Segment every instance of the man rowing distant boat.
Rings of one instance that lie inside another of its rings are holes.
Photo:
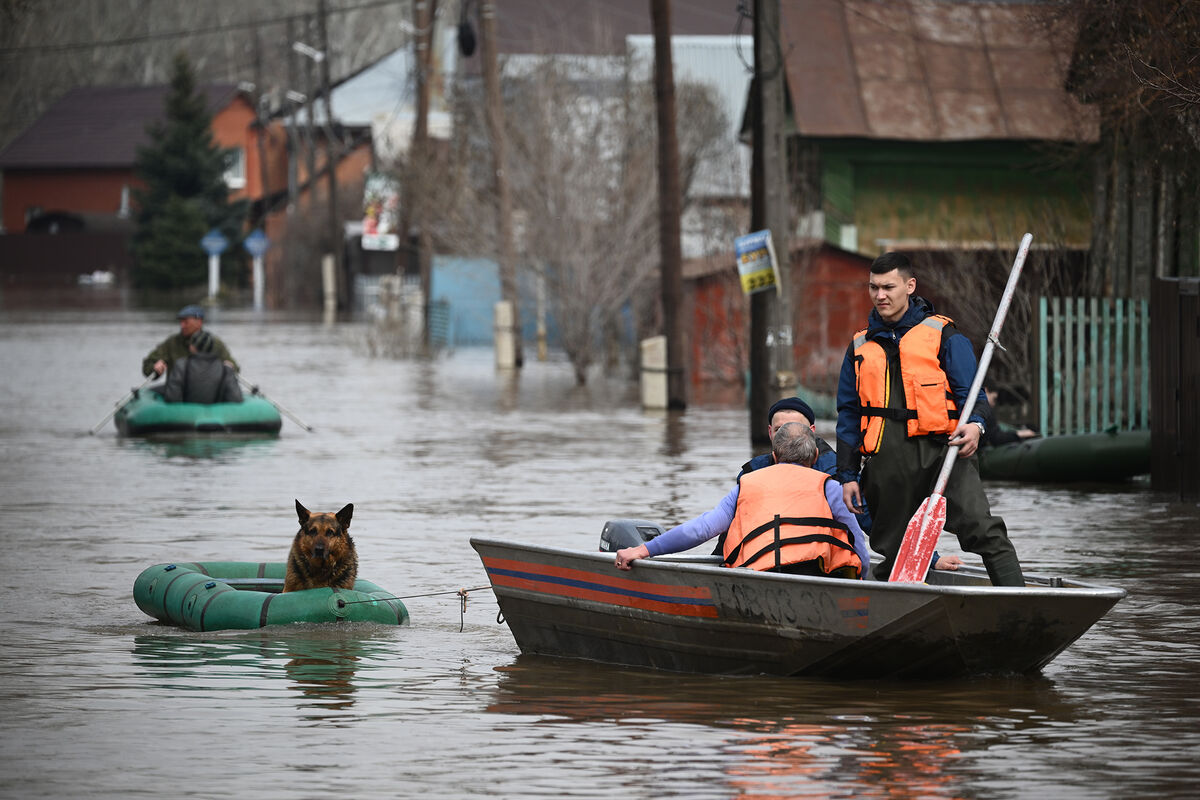
[[[188,356],[192,336],[203,329],[205,312],[201,305],[186,305],[177,313],[180,331],[168,337],[160,343],[143,359],[142,374],[146,376],[153,374],[164,375],[177,360]],[[218,337],[212,334],[212,352],[236,371],[240,368],[226,346]]]
[[[865,537],[855,518],[845,506],[840,485],[828,475],[812,468],[819,452],[814,432],[803,422],[787,422],[774,432],[771,450],[775,464],[743,474],[736,485],[715,508],[664,533],[645,544],[617,551],[615,565],[627,571],[634,560],[688,550],[727,530],[722,549],[725,565],[793,574],[851,578],[863,578],[870,561]]]

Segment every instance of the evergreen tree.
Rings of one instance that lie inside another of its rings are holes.
[[[205,97],[196,89],[193,71],[185,55],[176,56],[164,120],[148,125],[149,144],[138,149],[134,171],[145,187],[134,191],[137,208],[137,228],[133,238],[134,282],[138,288],[167,290],[194,287],[207,281],[207,254],[201,249],[200,240],[212,228],[218,228],[231,243],[222,258],[233,257],[246,213],[246,201],[230,202],[224,175],[231,151],[218,147],[211,138],[212,115],[207,109]]]

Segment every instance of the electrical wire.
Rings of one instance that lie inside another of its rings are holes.
[[[50,43],[9,47],[0,47],[0,56],[36,54],[125,46],[148,42],[195,37],[281,24],[312,16],[308,13],[247,21],[206,26],[184,30],[145,34],[95,42]],[[406,0],[364,0],[354,5],[328,9],[327,14],[331,16],[390,5],[399,5]]]

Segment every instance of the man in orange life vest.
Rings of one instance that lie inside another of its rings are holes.
[[[987,401],[981,391],[968,423],[950,440],[958,424],[958,410],[965,403],[977,366],[973,346],[948,317],[935,315],[931,303],[914,294],[916,281],[909,258],[895,252],[882,255],[872,263],[869,286],[874,307],[865,330],[856,333],[844,357],[837,397],[837,478],[843,485],[845,504],[853,510],[868,506],[872,511],[871,547],[885,557],[874,571],[875,578],[886,581],[893,567],[908,523],[924,498],[930,495],[944,460],[948,442],[961,448],[944,493],[947,503],[946,529],[956,534],[963,549],[980,555],[994,585],[1024,586],[1022,569],[1002,519],[991,514],[974,456],[985,428],[983,414]],[[862,457],[862,485],[858,482]]]
[[[864,577],[870,560],[864,534],[844,504],[840,485],[828,475],[811,468],[819,453],[814,434],[808,425],[791,421],[776,429],[772,445],[775,464],[743,474],[731,492],[713,509],[641,545],[617,551],[615,565],[627,571],[636,559],[687,550],[729,529],[722,545],[725,565],[794,574],[855,578]]]

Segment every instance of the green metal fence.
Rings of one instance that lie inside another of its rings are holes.
[[[1150,395],[1149,302],[1140,299],[1040,297],[1039,301],[1038,348],[1039,429],[1045,436],[1103,431],[1113,428],[1120,430],[1148,429],[1149,425]]]

